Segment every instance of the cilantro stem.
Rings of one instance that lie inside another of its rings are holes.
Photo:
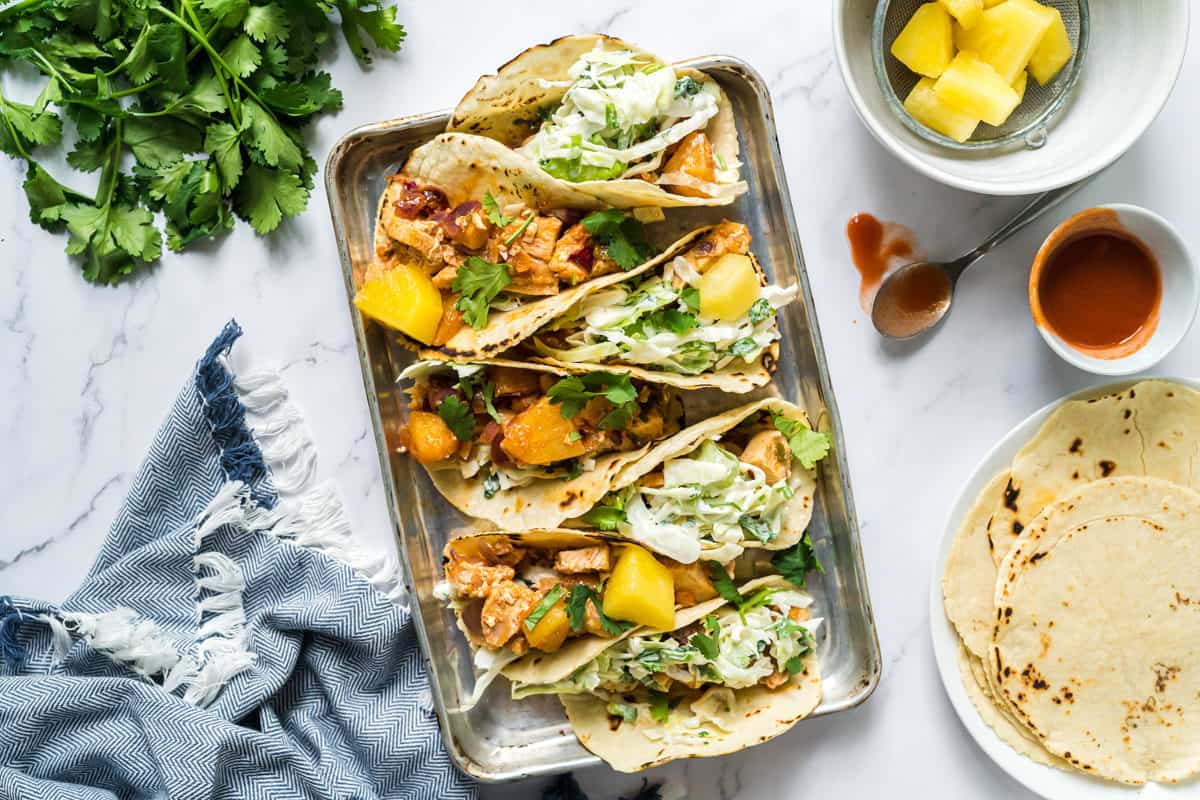
[[[52,77],[57,79],[69,91],[76,94],[79,90],[51,63],[45,57],[42,53],[35,48],[30,48],[30,51],[36,59],[43,66],[45,71]]]
[[[132,87],[122,90],[114,92],[110,95],[113,99],[117,99],[128,96],[134,95],[140,92],[153,87],[161,82],[161,78],[156,77],[139,86]]]
[[[518,229],[504,240],[504,245],[509,246],[519,238],[525,231],[536,216],[536,212],[531,211],[529,215]]]
[[[96,199],[96,205],[101,208],[110,205],[119,174],[120,160],[122,148],[122,118],[117,118],[114,123],[114,137],[108,161],[105,166],[97,192]],[[100,202],[102,192],[105,200]]]
[[[243,90],[270,114],[269,108],[224,60],[207,39],[205,35],[179,16],[160,5],[155,5],[152,9],[174,21],[179,25],[206,50],[214,64],[214,69],[218,66],[226,71],[236,87]],[[193,19],[197,19],[190,5],[184,0],[183,5],[184,9]],[[227,102],[229,97],[226,89]]]

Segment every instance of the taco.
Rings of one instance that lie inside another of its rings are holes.
[[[677,626],[668,632],[640,628],[615,641],[563,651],[550,663],[519,662],[507,671],[514,699],[549,693],[559,696],[580,743],[620,771],[642,770],[676,758],[718,755],[733,752],[775,737],[809,714],[821,700],[821,684],[814,636],[822,620],[810,617],[812,598],[777,575],[745,583],[735,606],[721,597],[678,612]]]
[[[695,70],[674,67],[620,39],[595,34],[566,37],[525,51],[491,75],[482,77],[457,106],[446,130],[475,136],[479,141],[468,147],[474,157],[520,172],[538,170],[563,187],[584,192],[613,207],[726,205],[748,189],[739,177],[740,161],[736,128],[729,100],[715,79]]]
[[[443,581],[438,591],[455,613],[459,624],[476,653],[476,664],[493,675],[499,671],[519,677],[533,671],[556,670],[555,665],[587,657],[632,632],[645,627],[661,630],[675,629],[681,611],[718,598],[713,565],[683,565],[655,555],[638,546],[605,534],[560,530],[545,530],[520,533],[484,533],[458,537],[448,542],[443,555]]]
[[[709,559],[724,563],[741,555],[745,549],[786,550],[801,541],[813,513],[816,463],[828,453],[830,436],[812,430],[802,409],[780,399],[764,399],[704,420],[659,443],[637,460],[626,465],[612,480],[610,491],[593,507],[571,523],[620,535],[685,564]]]
[[[511,347],[594,289],[619,281],[673,255],[690,240],[687,236],[658,255],[641,222],[619,210],[605,209],[592,213],[551,203],[544,198],[523,198],[506,188],[521,185],[517,177],[464,191],[462,181],[425,179],[404,173],[391,177],[382,196],[375,231],[375,255],[359,278],[354,302],[361,312],[403,333],[403,343],[413,349],[427,348],[435,357],[464,359],[489,357]]]
[[[557,527],[566,519],[587,510],[607,492],[617,471],[681,429],[682,403],[670,387],[631,381],[628,376],[597,372],[573,376],[543,365],[500,360],[483,363],[419,361],[402,372],[401,380],[410,381],[408,416],[399,434],[400,446],[425,467],[437,489],[464,514],[492,522],[507,530]]]
[[[797,297],[797,286],[770,286],[759,263],[750,252],[750,232],[745,225],[727,220],[694,233],[695,238],[625,278],[595,286],[524,341],[519,352],[542,363],[572,370],[619,369],[637,377],[687,388],[715,388],[741,394],[768,383],[778,357],[780,329],[776,311]]]

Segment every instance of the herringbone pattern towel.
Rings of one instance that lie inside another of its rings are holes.
[[[171,798],[330,798],[469,798],[476,794],[472,783],[454,768],[442,747],[409,612],[395,602],[400,593],[394,562],[357,551],[332,487],[315,485],[312,445],[274,374],[234,377],[223,360],[241,330],[231,322],[201,361],[170,411],[84,585],[59,607],[19,598],[0,597],[0,798]]]

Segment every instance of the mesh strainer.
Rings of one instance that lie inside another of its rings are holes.
[[[1022,102],[1002,126],[996,127],[982,122],[968,141],[959,143],[926,127],[911,117],[903,107],[903,100],[921,77],[912,72],[890,53],[892,43],[924,0],[879,0],[873,21],[872,42],[875,73],[882,91],[893,111],[909,129],[925,140],[951,149],[981,151],[1017,144],[1036,149],[1045,144],[1048,124],[1064,106],[1079,76],[1082,63],[1085,59],[1089,35],[1088,0],[1040,0],[1043,4],[1058,8],[1072,44],[1073,58],[1045,87],[1030,79]]]

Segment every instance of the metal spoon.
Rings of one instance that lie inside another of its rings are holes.
[[[871,317],[876,330],[884,336],[896,339],[909,339],[931,329],[944,319],[950,308],[956,283],[964,271],[982,257],[1050,209],[1054,208],[1088,182],[1090,178],[1041,194],[977,247],[954,261],[946,262],[914,262],[900,267],[887,276],[878,289],[872,304]],[[901,287],[915,280],[938,283],[944,287],[944,301],[933,303],[917,310],[904,310],[898,301]]]

